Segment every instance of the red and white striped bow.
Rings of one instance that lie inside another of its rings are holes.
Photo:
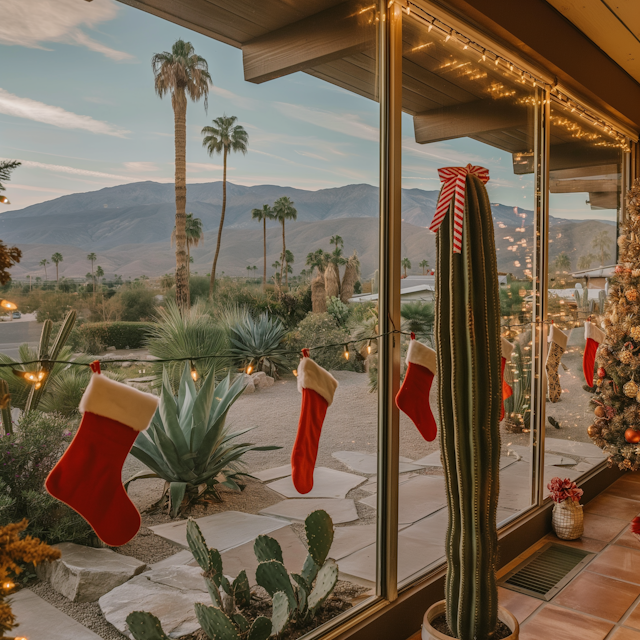
[[[455,194],[454,207],[453,253],[461,253],[463,220],[466,189],[466,176],[470,174],[477,176],[485,185],[489,180],[489,171],[485,168],[468,164],[466,167],[449,167],[438,169],[440,179],[444,184],[440,195],[435,214],[429,229],[434,232],[438,231],[448,210],[452,199]]]

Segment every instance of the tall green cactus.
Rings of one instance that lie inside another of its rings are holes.
[[[49,345],[53,324],[50,320],[46,320],[43,324],[40,341],[38,349],[38,358],[42,363],[42,369],[49,375],[54,366],[50,361],[56,361],[60,353],[67,341],[75,324],[77,315],[75,310],[69,310],[50,349]],[[42,382],[40,388],[31,387],[25,406],[24,412],[27,413],[37,409],[48,383],[49,376],[47,375]]]
[[[448,564],[446,583],[446,613],[449,626],[457,640],[487,640],[495,630],[497,623],[498,598],[495,572],[497,556],[496,516],[499,488],[501,378],[500,373],[500,305],[496,255],[491,206],[484,186],[477,177],[470,175],[466,177],[466,195],[462,252],[454,255],[452,245],[454,217],[452,207],[444,220],[437,237],[436,306],[436,335],[439,390],[440,436],[449,513],[449,523],[445,545]]]

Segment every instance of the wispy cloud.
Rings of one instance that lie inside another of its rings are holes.
[[[79,176],[95,177],[122,180],[129,182],[133,180],[131,176],[127,176],[78,168],[65,165],[50,164],[27,160],[20,160],[23,167],[47,170],[52,172],[68,174]]]
[[[210,87],[210,93],[230,102],[242,108],[250,110],[256,109],[259,105],[259,102],[253,99],[238,95],[222,87],[214,85]]]
[[[303,156],[328,162],[328,159],[324,157],[314,153],[307,151],[300,151],[296,150],[296,153]]]
[[[132,171],[141,172],[157,171],[158,168],[155,162],[135,161],[123,162],[125,168]]]
[[[2,2],[2,20],[0,20],[0,44],[15,45],[44,49],[46,43],[61,43],[82,46],[117,61],[129,61],[135,59],[131,54],[110,47],[90,37],[82,28],[95,28],[98,24],[114,19],[118,10],[116,4],[111,0],[92,3],[75,0],[20,0],[16,2]]]
[[[186,162],[187,170],[195,172],[209,172],[223,169],[223,165],[204,163]],[[230,166],[227,170],[229,171],[233,171],[234,167]]]
[[[85,130],[90,132],[124,138],[130,132],[108,122],[97,120],[89,116],[72,113],[62,108],[27,98],[20,97],[0,88],[0,113],[43,123],[66,129],[74,129]]]
[[[273,106],[286,116],[292,118],[346,135],[375,142],[379,140],[378,128],[362,121],[358,115],[349,113],[342,113],[307,107],[302,105],[279,102],[274,102]]]
[[[48,187],[41,187],[37,186],[20,184],[16,183],[10,183],[10,190],[22,190],[39,192],[54,193],[65,195],[73,193],[73,191],[67,190]]]

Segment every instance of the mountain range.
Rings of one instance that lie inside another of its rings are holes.
[[[15,278],[24,278],[27,274],[45,276],[38,262],[56,251],[62,253],[64,260],[60,265],[60,274],[69,277],[82,277],[90,268],[85,256],[90,252],[98,253],[98,262],[108,276],[116,272],[124,277],[157,276],[173,270],[174,258],[169,239],[174,226],[175,209],[173,183],[139,182],[84,193],[72,194],[3,214],[0,218],[0,239],[23,249],[23,260],[12,271]],[[227,205],[219,266],[227,275],[247,275],[247,266],[258,266],[257,274],[262,274],[262,228],[251,217],[251,210],[273,202],[282,195],[291,198],[298,212],[297,221],[286,223],[287,246],[295,255],[294,273],[304,268],[304,255],[317,248],[330,249],[329,238],[338,233],[345,241],[345,253],[358,252],[364,277],[369,277],[378,266],[378,188],[364,183],[314,191],[269,185],[245,186],[227,183]],[[434,234],[428,230],[437,203],[438,191],[402,189],[403,253],[414,265],[414,273],[421,273],[417,265],[424,257],[433,265],[435,261]],[[533,211],[492,202],[500,270],[521,273],[533,246]],[[208,273],[212,262],[222,203],[222,182],[188,184],[187,211],[202,219],[205,244],[191,250],[194,258],[193,272]],[[612,228],[610,223],[587,220],[569,220],[551,217],[550,221],[552,238],[551,257],[563,250],[576,259],[599,230]],[[275,222],[270,222],[267,229],[268,274],[281,252],[281,227]],[[49,267],[49,279],[54,271]]]

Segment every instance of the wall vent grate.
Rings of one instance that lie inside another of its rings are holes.
[[[518,566],[499,581],[501,586],[546,601],[550,600],[580,572],[593,558],[596,554],[562,544],[549,543]]]

